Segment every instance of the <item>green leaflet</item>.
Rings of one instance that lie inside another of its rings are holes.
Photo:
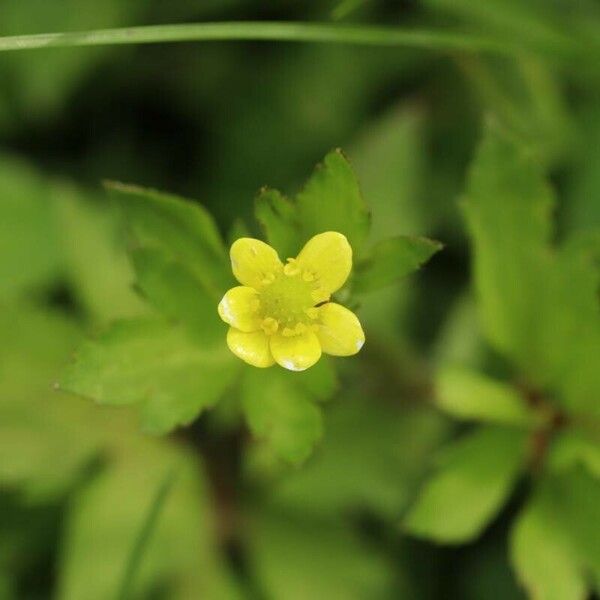
[[[362,198],[356,176],[349,163],[341,151],[336,150],[328,153],[322,164],[318,165],[303,189],[297,196],[294,202],[290,202],[277,191],[268,189],[263,190],[257,199],[255,212],[257,219],[264,228],[267,238],[281,254],[281,258],[293,257],[297,255],[306,241],[315,235],[327,231],[337,231],[345,235],[356,253],[359,253],[368,233],[370,221],[369,213]]]
[[[300,379],[304,373],[299,374],[277,369],[263,370],[249,367],[245,369],[242,384],[242,405],[249,426],[254,435],[267,441],[278,456],[291,463],[301,463],[309,456],[315,444],[322,436],[322,417],[320,408],[313,403],[314,397],[307,389],[301,386]]]
[[[437,252],[442,249],[442,243],[421,237],[401,236],[384,240],[376,244],[370,252],[369,256],[356,264],[353,285],[356,292],[361,293],[373,291],[392,284],[416,270],[426,262]]]
[[[544,330],[544,340],[549,349],[551,371],[554,384],[562,393],[565,404],[569,411],[591,413],[600,416],[600,370],[599,366],[600,330],[600,300],[598,293],[600,282],[600,231],[591,231],[570,238],[562,247],[556,258],[556,288],[553,298],[552,311],[547,318],[547,326]]]
[[[582,427],[573,426],[566,430],[559,433],[553,441],[549,452],[548,461],[549,468],[558,472],[563,472],[568,469],[571,469],[580,465],[587,469],[590,475],[600,479],[600,440],[592,434],[587,434]]]
[[[369,231],[370,216],[361,194],[357,178],[347,159],[339,149],[328,153],[322,164],[318,165],[303,189],[297,196],[298,216],[302,231],[306,239],[324,231],[338,231],[346,236],[355,252],[359,254]]]
[[[105,185],[116,200],[122,210],[136,245],[142,247],[157,247],[170,254],[190,270],[202,285],[218,300],[232,282],[226,252],[212,216],[198,204],[183,199],[176,196],[134,186],[110,182]]]
[[[525,401],[514,388],[507,384],[496,381],[474,371],[459,367],[444,367],[438,375],[436,389],[436,404],[443,410],[455,417],[462,419],[482,421],[507,425],[530,426],[535,423],[534,415],[527,409]]]
[[[264,230],[268,243],[276,249],[281,259],[284,260],[289,257],[295,257],[299,252],[306,241],[301,238],[300,226],[297,220],[295,205],[278,191],[268,188],[263,188],[255,200],[255,217]]]
[[[512,533],[512,559],[521,579],[533,597],[543,600],[576,600],[587,596],[586,588],[591,585],[597,592],[600,588],[600,539],[594,526],[598,522],[600,502],[600,482],[580,468],[565,469],[560,475],[548,475],[542,479],[532,499],[519,518]]]
[[[128,260],[118,233],[118,221],[116,211],[106,204],[94,203],[75,187],[63,184],[52,187],[52,197],[55,202],[60,236],[68,277],[78,300],[82,303],[92,321],[105,325],[116,318],[124,318],[140,316],[147,312],[147,307],[132,289],[134,274]]]
[[[435,411],[412,410],[383,402],[373,402],[371,398],[348,390],[342,399],[328,407],[324,413],[326,433],[316,454],[300,469],[270,483],[271,489],[270,497],[276,505],[297,513],[308,514],[318,520],[365,510],[392,520],[407,506],[421,477],[423,470],[447,432],[447,423]]]
[[[142,293],[155,308],[170,319],[186,328],[200,344],[211,346],[224,339],[224,326],[218,315],[214,299],[191,273],[186,266],[176,261],[168,254],[157,248],[141,248],[131,252],[137,278],[137,286]]]
[[[600,344],[600,313],[597,293],[599,278],[600,233],[592,231],[580,236],[573,236],[557,251],[550,246],[552,199],[541,172],[521,145],[493,124],[488,124],[484,140],[472,167],[465,209],[475,254],[474,272],[483,326],[488,339],[497,349],[513,360],[530,382],[539,387],[551,387],[560,393],[560,402],[571,411],[599,413],[597,398],[600,391],[600,371],[597,367],[597,355]]]
[[[184,331],[158,320],[137,320],[118,323],[98,339],[88,341],[80,347],[74,363],[68,367],[60,382],[61,388],[93,399],[101,403],[119,405],[136,403],[141,404],[143,427],[152,433],[164,433],[179,425],[191,423],[201,410],[213,405],[234,380],[238,372],[234,358],[224,345],[213,347],[196,345]]]
[[[541,330],[546,326],[546,312],[542,306],[546,296],[542,292],[553,281],[548,244],[551,231],[550,211],[552,207],[552,197],[540,170],[524,148],[493,123],[488,122],[483,140],[470,171],[464,208],[474,252],[474,276],[483,327],[490,342],[499,350],[514,360],[531,377],[542,380],[547,361],[545,354],[547,350],[541,338]]]
[[[488,426],[465,436],[445,450],[441,457],[437,473],[430,478],[403,522],[403,527],[412,534],[433,539],[442,543],[462,543],[475,539],[498,512],[510,494],[523,466],[526,435],[515,430],[498,427]]]

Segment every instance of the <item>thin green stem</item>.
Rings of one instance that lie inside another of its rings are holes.
[[[169,471],[159,485],[144,521],[141,530],[136,538],[130,554],[126,563],[123,577],[120,584],[116,597],[117,600],[128,600],[131,598],[135,579],[150,539],[157,525],[162,510],[175,481],[176,475],[174,471]]]
[[[236,40],[333,43],[369,46],[408,47],[441,50],[460,50],[481,51],[511,55],[517,51],[517,47],[489,38],[457,33],[372,26],[326,24],[299,22],[271,22],[223,22],[146,26],[78,32],[55,33],[0,37],[0,52],[30,49],[76,47],[173,42]]]

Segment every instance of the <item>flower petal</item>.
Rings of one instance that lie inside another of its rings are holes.
[[[288,337],[278,333],[272,336],[270,342],[270,346],[272,354],[276,362],[283,367],[289,370],[296,371],[302,371],[310,367],[316,363],[321,356],[321,346],[314,332],[308,331],[300,335],[293,335]]]
[[[360,322],[354,313],[341,305],[334,303],[328,303],[319,308],[319,328],[317,333],[323,352],[336,356],[348,356],[356,354],[363,346],[365,338]]]
[[[224,322],[243,332],[251,332],[260,329],[261,318],[258,315],[259,299],[259,294],[254,288],[242,286],[237,286],[229,290],[224,296],[218,306],[218,311],[221,318]]]
[[[261,331],[249,332],[242,332],[232,327],[228,330],[227,337],[227,343],[231,351],[238,357],[247,363],[255,367],[264,368],[272,366],[275,362],[269,348],[269,340],[265,333]]]
[[[329,231],[315,236],[306,243],[297,258],[298,263],[302,270],[314,275],[321,288],[330,294],[342,287],[349,275],[352,267],[352,249],[346,237],[341,233]]]
[[[240,238],[233,243],[230,250],[230,255],[233,273],[236,278],[242,285],[251,287],[258,289],[262,286],[264,281],[282,268],[282,264],[276,251],[269,245],[259,240],[251,238]]]

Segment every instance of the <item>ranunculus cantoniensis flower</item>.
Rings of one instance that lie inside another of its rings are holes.
[[[227,336],[228,346],[235,355],[253,366],[264,368],[277,363],[288,370],[301,371],[313,366],[324,353],[336,356],[348,356],[357,353],[364,344],[365,338],[361,325],[354,313],[339,304],[330,301],[331,295],[343,286],[352,269],[352,249],[345,236],[337,232],[324,232],[310,239],[295,259],[288,258],[285,266],[274,249],[260,240],[242,237],[233,243],[230,252],[233,273],[241,285],[231,289],[225,294],[218,307],[219,316],[230,326]]]

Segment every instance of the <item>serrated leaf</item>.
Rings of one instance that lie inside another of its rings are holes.
[[[546,348],[539,335],[545,324],[545,310],[540,306],[544,301],[543,291],[553,279],[550,267],[549,241],[551,233],[552,196],[540,169],[524,146],[493,123],[488,122],[483,140],[470,171],[464,208],[474,250],[474,275],[484,332],[494,347],[516,361],[527,374],[536,379],[543,378]]]
[[[98,339],[85,342],[78,351],[74,362],[66,370],[60,382],[61,388],[93,399],[100,403],[114,405],[140,404],[144,429],[154,433],[163,433],[194,420],[202,410],[213,405],[231,384],[238,373],[237,364],[224,344],[216,347],[197,345],[179,328],[154,320],[120,321]]]
[[[564,525],[564,517],[553,491],[547,482],[542,482],[514,525],[511,536],[511,559],[520,580],[531,596],[537,600],[583,600],[586,595],[586,586],[581,568]]]
[[[137,245],[141,247],[159,247],[182,263],[215,298],[219,298],[230,285],[232,281],[228,258],[218,230],[210,213],[198,204],[172,195],[131,185],[111,182],[105,184],[121,208]]]
[[[436,403],[441,409],[458,418],[509,425],[524,426],[532,426],[535,422],[533,415],[526,407],[525,400],[514,388],[507,384],[494,380],[474,371],[459,367],[449,367],[442,368],[437,378],[436,393]]]
[[[368,257],[356,264],[353,282],[354,288],[359,293],[370,292],[395,283],[416,270],[420,267],[442,248],[442,244],[433,240],[421,237],[400,236],[381,241],[374,246]]]
[[[299,464],[308,457],[316,443],[322,436],[322,417],[320,408],[314,404],[310,394],[299,383],[296,374],[281,370],[262,370],[249,368],[245,371],[242,383],[242,406],[250,429],[254,435],[267,441],[279,456],[290,463]]]
[[[224,333],[222,323],[218,317],[214,299],[184,265],[174,260],[160,249],[154,248],[140,248],[131,252],[139,289],[150,302],[164,315],[184,327],[202,344],[212,345],[223,339]]]
[[[128,318],[142,315],[148,312],[148,308],[133,290],[134,275],[126,254],[124,244],[120,245],[117,230],[118,219],[113,207],[94,203],[84,194],[74,187],[63,184],[54,188],[51,195],[55,198],[61,243],[64,250],[67,275],[78,301],[82,303],[93,320],[105,324],[117,318]]]
[[[301,234],[298,222],[295,205],[278,191],[270,188],[263,188],[256,199],[255,210],[256,218],[264,230],[268,243],[275,248],[282,260],[290,257],[294,257],[298,254],[306,240],[301,239]]]
[[[475,539],[498,512],[510,494],[522,468],[525,455],[525,435],[515,430],[489,426],[480,428],[447,448],[442,456],[438,470],[425,485],[415,503],[404,520],[404,528],[415,536],[430,538],[440,543],[462,543]]]
[[[297,215],[304,241],[315,235],[324,231],[338,231],[347,237],[355,253],[359,253],[368,233],[370,221],[370,216],[361,194],[357,178],[349,162],[339,149],[328,153],[322,164],[318,165],[306,185],[296,198],[297,208]]]

